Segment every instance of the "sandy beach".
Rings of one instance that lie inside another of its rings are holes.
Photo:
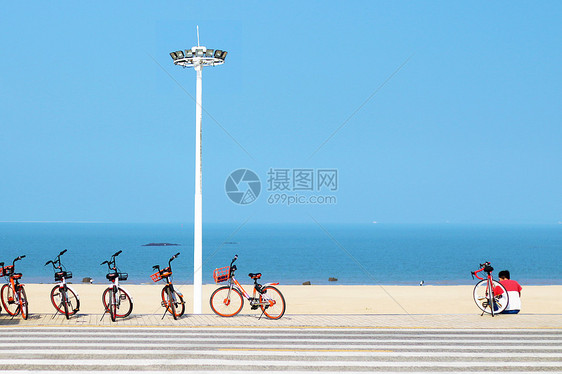
[[[472,298],[473,286],[379,286],[313,285],[307,286],[299,285],[277,286],[285,296],[287,307],[286,314],[456,314],[479,313]],[[562,285],[553,286],[524,286],[522,293],[522,314],[562,314]],[[160,305],[162,285],[123,285],[133,297],[134,303],[133,313],[142,314],[158,314],[164,310]],[[101,295],[107,284],[74,284],[70,285],[79,293],[81,304],[80,312],[87,314],[103,314]],[[26,284],[30,313],[54,313],[49,297],[53,284]],[[203,286],[203,313],[211,315],[208,299],[218,285],[210,284]],[[192,285],[177,285],[186,300],[186,313],[192,313]],[[246,302],[242,313],[247,313],[251,310]],[[253,287],[244,285],[245,290],[250,291]]]

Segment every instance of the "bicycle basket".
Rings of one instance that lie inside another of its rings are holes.
[[[224,282],[230,278],[230,267],[228,266],[226,267],[214,269],[213,276],[216,283]]]
[[[62,271],[63,272],[59,272],[55,273],[55,281],[61,281],[63,277],[67,279],[73,278],[72,277],[72,272]]]
[[[10,266],[5,266],[3,269],[3,276],[10,276],[12,275],[14,271],[14,266],[12,265],[8,265]]]
[[[157,282],[161,280],[162,278],[160,274],[160,272],[157,272],[155,273],[150,276],[152,280],[152,281]]]
[[[128,273],[118,273],[118,277],[120,281],[126,281],[128,278]]]

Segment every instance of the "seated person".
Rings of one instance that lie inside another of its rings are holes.
[[[499,272],[498,276],[500,280],[498,281],[506,288],[509,298],[509,302],[507,308],[501,313],[508,314],[516,314],[520,312],[521,306],[521,292],[522,288],[520,284],[516,281],[510,279],[510,273],[507,269]]]

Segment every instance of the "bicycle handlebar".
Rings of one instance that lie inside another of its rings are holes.
[[[234,274],[234,273],[237,269],[236,265],[233,265],[236,260],[238,259],[238,255],[235,255],[231,262],[230,266],[230,270],[229,271],[232,277]]]
[[[175,259],[180,255],[180,252],[177,253],[171,257],[168,263],[168,266],[171,267],[171,262]]]
[[[59,253],[57,257],[53,260],[46,262],[44,266],[47,266],[48,264],[52,264],[54,270],[58,269],[62,270],[62,266],[63,267],[61,263],[60,258],[63,254],[67,252],[67,249],[65,249]],[[58,267],[57,265],[58,263]]]
[[[117,268],[115,262],[115,258],[122,253],[122,250],[120,250],[118,251],[112,255],[110,260],[107,260],[101,263],[100,265],[107,264],[108,266],[109,271],[117,271]],[[113,268],[112,266],[113,264]]]
[[[472,278],[473,280],[474,278],[475,277],[480,280],[484,280],[484,278],[480,277],[477,273],[483,270],[483,268],[479,270],[474,272],[475,271],[471,272]]]
[[[171,262],[175,259],[180,255],[180,252],[178,252],[169,259],[168,263],[168,267],[170,270],[171,273]],[[160,269],[160,265],[154,265],[153,268],[153,270],[157,270],[158,272],[163,273],[163,270],[166,270],[164,269]]]
[[[15,267],[15,262],[20,260],[26,257],[26,255],[21,255],[23,256],[20,256],[14,259],[12,265],[13,266]]]
[[[480,268],[479,270],[475,271],[471,271],[472,278],[474,279],[474,277],[475,277],[480,280],[483,280],[486,279],[479,276],[478,277],[478,273],[482,271],[487,271],[485,272],[492,273],[490,272],[494,269],[491,267],[491,263],[488,261],[481,264],[479,264]],[[491,268],[492,269],[488,271],[487,268]]]

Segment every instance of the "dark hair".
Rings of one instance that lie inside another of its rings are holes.
[[[503,270],[499,272],[498,275],[499,278],[503,278],[510,279],[510,272],[507,270]]]

